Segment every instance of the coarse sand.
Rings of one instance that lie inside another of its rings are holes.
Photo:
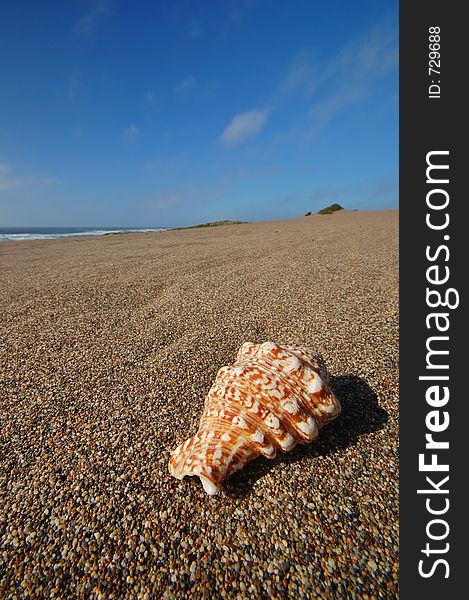
[[[0,597],[5,598],[307,598],[398,597],[398,211],[358,212],[341,211],[333,215],[175,231],[0,244],[1,310],[0,333]],[[310,446],[300,446],[272,460],[258,458],[226,481],[220,494],[210,499],[197,478],[175,479],[168,474],[169,452],[197,430],[206,394],[220,366],[232,363],[244,340],[290,342],[312,347],[323,355],[344,412]]]

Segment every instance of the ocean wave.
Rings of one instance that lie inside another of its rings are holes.
[[[0,242],[11,241],[45,240],[61,238],[91,236],[101,236],[110,234],[135,233],[144,233],[165,231],[167,229],[161,228],[129,229],[100,229],[66,232],[52,232],[48,233],[32,232],[0,232]]]

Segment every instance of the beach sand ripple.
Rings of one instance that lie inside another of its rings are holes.
[[[184,598],[219,597],[398,597],[398,212],[343,212],[328,216],[311,216],[283,222],[253,223],[188,230],[75,239],[3,243],[1,247],[0,406],[0,597]],[[196,477],[179,482],[168,474],[169,452],[197,430],[204,398],[220,366],[232,363],[244,340],[290,342],[313,347],[323,354],[344,412],[321,431],[317,442],[278,456],[274,461],[258,458],[228,480],[219,496],[208,498]]]

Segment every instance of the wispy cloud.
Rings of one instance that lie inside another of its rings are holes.
[[[11,174],[11,166],[6,163],[0,163],[0,191],[8,191],[22,186],[22,181],[20,178],[12,177]]]
[[[147,210],[165,210],[169,208],[172,208],[184,202],[186,197],[180,193],[169,193],[167,194],[158,194],[148,201],[144,202],[143,207]]]
[[[205,189],[196,185],[189,185],[172,190],[155,194],[142,204],[143,208],[148,211],[163,211],[177,207],[181,207],[190,203],[192,205],[202,199],[206,199],[211,190]]]
[[[200,38],[203,34],[203,31],[198,21],[194,20],[185,27],[186,32],[191,38],[196,39]]]
[[[131,124],[124,130],[124,134],[128,139],[133,139],[137,138],[140,134],[140,130],[135,124]]]
[[[239,23],[244,19],[254,4],[254,0],[237,0],[233,4],[232,8],[229,11],[227,24],[229,25]]]
[[[304,49],[296,55],[290,63],[283,81],[279,88],[274,96],[279,101],[283,100],[285,97],[295,93],[304,93],[308,98],[312,95],[318,85],[319,75],[319,66],[313,58],[313,52],[309,49]]]
[[[142,203],[142,207],[148,211],[164,211],[168,209],[181,208],[189,206],[193,207],[196,205],[200,208],[214,202],[222,201],[225,194],[239,181],[249,176],[249,171],[245,168],[239,168],[228,176],[213,180],[207,185],[202,186],[194,182],[187,180],[185,185],[174,187],[171,185],[162,192],[157,192]],[[182,177],[182,170],[180,180],[186,180],[187,173]]]
[[[196,78],[192,75],[190,75],[177,84],[175,88],[175,92],[179,94],[183,94],[191,90],[195,89],[198,85]]]
[[[156,97],[154,92],[149,90],[144,95],[144,101],[148,104],[152,105],[155,103]]]
[[[186,219],[187,215],[196,214],[200,215],[205,214],[209,217],[208,211],[214,210],[213,216],[220,218],[220,206],[224,205],[226,200],[238,185],[250,179],[266,177],[278,172],[278,168],[269,167],[262,169],[256,169],[252,170],[250,166],[239,166],[230,172],[219,176],[215,175],[205,186],[190,180],[192,175],[181,168],[176,169],[173,174],[181,181],[186,181],[184,186],[172,187],[175,177],[171,176],[170,181],[165,181],[165,191],[161,193],[156,193],[145,201],[141,203],[141,207],[147,212],[173,212],[179,212],[182,220]],[[171,163],[167,164],[165,159],[164,163],[156,160],[147,166],[162,173],[167,173],[171,168]],[[197,213],[193,213],[193,209],[197,209]],[[226,218],[232,218],[227,214]],[[179,167],[183,166],[181,161]]]
[[[324,66],[319,82],[324,92],[321,99],[312,106],[309,111],[310,125],[308,135],[311,139],[322,129],[347,108],[362,101],[368,97],[376,81],[386,74],[398,64],[397,32],[381,24],[374,27],[365,35],[361,36],[347,45]]]
[[[69,76],[67,86],[67,93],[68,97],[71,102],[75,102],[79,96],[83,88],[83,84],[81,75],[78,70],[74,70]]]
[[[167,155],[163,158],[154,158],[145,162],[143,166],[144,171],[150,174],[159,176],[163,175],[168,177],[173,180],[179,180],[182,178],[186,178],[188,171],[189,162],[184,152]]]
[[[31,186],[35,186],[40,187],[49,185],[53,185],[58,183],[57,179],[26,176],[17,176],[13,174],[12,175],[13,169],[8,163],[0,163],[0,193],[19,189]]]
[[[85,37],[92,37],[95,35],[97,27],[104,18],[112,13],[112,0],[95,0],[87,13],[75,20],[74,29],[76,33]]]
[[[220,138],[221,141],[227,148],[238,144],[249,138],[255,137],[261,132],[265,125],[269,115],[269,110],[252,110],[247,112],[235,115],[231,120],[224,130]]]
[[[380,23],[346,45],[337,53],[325,61],[319,61],[311,49],[303,49],[292,59],[280,84],[271,95],[268,105],[270,109],[254,110],[234,116],[223,132],[220,138],[226,149],[259,134],[265,126],[269,115],[284,106],[292,96],[301,97],[306,104],[299,116],[302,127],[278,134],[277,140],[294,137],[311,140],[342,112],[366,99],[371,92],[375,83],[397,65],[398,56],[396,31],[384,23]]]

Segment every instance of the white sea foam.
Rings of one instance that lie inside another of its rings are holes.
[[[97,229],[65,231],[55,231],[47,232],[47,229],[40,231],[19,231],[15,228],[2,228],[0,231],[0,242],[11,241],[45,240],[72,237],[95,236],[101,236],[109,234],[126,233],[138,233],[159,232],[167,230],[163,228],[150,228],[140,229],[136,228],[110,229]]]

